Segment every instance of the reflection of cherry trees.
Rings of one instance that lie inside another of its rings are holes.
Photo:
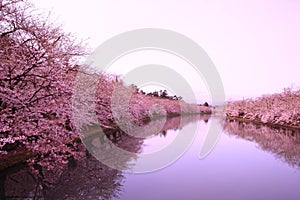
[[[44,179],[38,178],[26,167],[16,172],[8,173],[4,176],[1,176],[0,180],[4,179],[2,190],[5,191],[1,198],[22,199],[112,199],[113,197],[117,197],[121,189],[123,177],[121,173],[102,164],[92,157],[88,157],[65,169],[46,171],[45,170]]]
[[[235,135],[244,139],[256,142],[263,150],[271,152],[279,158],[291,165],[294,166],[300,167],[300,131],[285,129],[275,129],[260,125],[249,123],[234,121],[226,121],[223,126],[226,132],[230,134]]]
[[[191,123],[199,120],[203,120],[204,122],[208,122],[209,118],[210,120],[211,115],[185,115],[187,116],[177,117],[168,118],[165,123],[163,128],[162,128],[161,132],[171,130],[169,129],[174,130],[180,129],[183,127]]]
[[[282,93],[265,96],[252,100],[251,99],[239,101],[232,102],[228,103],[226,108],[227,110],[227,116],[232,117],[238,117],[246,119],[255,120],[265,123],[293,126],[300,126],[300,90],[293,90],[288,88]]]
[[[182,116],[167,118],[163,118],[157,119],[148,124],[144,124],[143,126],[140,126],[137,132],[130,135],[124,132],[120,128],[112,129],[105,129],[104,131],[98,126],[93,126],[83,132],[84,137],[83,141],[86,147],[91,154],[103,162],[115,167],[116,168],[122,170],[130,170],[138,155],[142,150],[144,140],[157,134],[161,134],[165,136],[169,130],[175,130],[180,129],[190,123],[199,120],[208,121],[211,115],[188,115],[186,116]],[[161,127],[158,130],[157,127]]]
[[[63,168],[49,170],[44,167],[39,168],[40,174],[33,173],[31,169],[26,166],[21,166],[21,169],[15,168],[5,171],[0,172],[0,198],[31,199],[111,199],[118,196],[122,190],[123,176],[121,172],[110,168],[101,163],[89,154],[86,157],[79,160],[72,160]],[[91,151],[100,151],[105,158],[103,159],[113,159],[118,164],[126,167],[130,167],[128,163],[137,157],[120,156],[113,154],[111,146],[103,143],[106,140],[110,139],[117,146],[129,152],[139,153],[142,149],[143,139],[134,137],[121,133],[121,130],[106,130],[104,135],[98,132],[98,128],[90,127],[87,131],[85,142],[91,144]],[[182,117],[176,117],[168,118],[163,127],[157,134],[167,134],[168,130],[179,129],[192,122],[199,120],[207,120],[211,117],[208,115],[189,115]],[[152,127],[154,131],[156,127]]]

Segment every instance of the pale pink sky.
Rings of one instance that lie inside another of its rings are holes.
[[[268,93],[279,92],[283,87],[292,86],[299,87],[300,61],[300,1],[294,0],[225,0],[191,0],[187,1],[175,0],[154,0],[150,1],[130,0],[87,0],[83,1],[33,0],[37,7],[52,10],[58,20],[64,23],[65,30],[73,32],[80,38],[89,38],[89,45],[93,48],[115,35],[138,28],[158,28],[169,29],[183,34],[195,41],[206,51],[213,61],[221,76],[225,89],[226,99],[230,99],[253,97]]]

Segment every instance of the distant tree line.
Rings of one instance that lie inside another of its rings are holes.
[[[147,93],[142,90],[139,90],[139,93],[144,94],[150,96],[158,97],[172,100],[182,100],[182,97],[180,96],[175,95],[173,96],[168,95],[168,94],[167,90],[163,90],[151,92]]]

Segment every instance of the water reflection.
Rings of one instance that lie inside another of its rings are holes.
[[[226,121],[223,126],[224,130],[231,135],[235,135],[246,140],[253,141],[257,143],[261,149],[265,151],[270,152],[280,159],[292,166],[300,167],[300,130],[283,129],[273,128],[261,125],[250,123],[236,121],[230,120],[232,121]]]
[[[187,115],[183,117],[177,117],[169,118],[164,125],[163,129],[157,134],[163,134],[161,135],[166,136],[166,132],[169,130],[176,130],[180,129],[189,124],[196,121],[201,120],[205,122],[206,123],[208,122],[211,116],[212,115]]]
[[[49,171],[42,169],[42,175],[35,174],[26,164],[0,171],[0,199],[138,199],[175,199],[179,198],[198,199],[281,199],[282,195],[288,199],[297,199],[299,181],[300,174],[295,174],[287,164],[283,166],[281,162],[275,163],[272,155],[263,152],[270,152],[290,165],[300,167],[300,131],[272,129],[263,126],[233,121],[222,124],[226,133],[220,140],[218,144],[210,156],[203,160],[198,160],[196,156],[199,150],[200,140],[196,139],[191,147],[182,158],[168,168],[156,172],[139,175],[126,174],[106,166],[88,154],[81,160],[77,162],[73,161],[66,168]],[[152,138],[159,137],[162,143],[166,142],[174,134],[180,134],[188,130],[187,127],[194,125],[202,121],[198,134],[204,133],[209,127],[204,122],[208,122],[210,116],[195,116],[169,118],[160,132],[155,134]],[[117,131],[106,130],[106,134],[110,140],[120,147],[132,152],[141,152],[145,149],[144,144],[148,139],[136,138]],[[96,150],[100,149],[108,153],[107,159],[114,159],[109,157],[110,146],[101,147],[101,140],[107,140],[103,136],[91,129],[86,140],[91,143]],[[117,162],[127,167],[134,157],[124,157]],[[247,141],[252,141],[258,144],[263,151],[258,150],[253,143]],[[149,192],[145,197],[145,189]],[[216,190],[224,192],[216,194]],[[236,138],[230,137],[230,135],[238,136]]]
[[[0,171],[0,199],[107,199],[118,198],[121,191],[124,177],[120,171],[108,167],[103,164],[87,153],[86,157],[79,161],[70,163],[67,167],[49,171],[44,168],[38,168],[39,174],[34,173],[26,164],[22,164]],[[89,132],[89,136],[84,139],[91,144],[92,148],[106,152],[106,159],[116,159],[122,165],[127,165],[130,160],[135,158],[123,157],[118,158],[113,157],[108,146],[101,146],[101,143],[108,138],[121,148],[125,149],[132,152],[141,152],[144,140],[141,138],[136,138],[115,130],[106,131],[107,138],[91,129]],[[183,118],[178,117],[168,118],[162,129],[159,133],[154,134],[167,136],[169,130],[177,130],[190,123],[199,120],[207,122],[210,116],[203,116],[195,115],[193,116],[187,116]]]
[[[127,134],[118,128],[113,130],[103,130],[101,127],[95,126],[83,132],[84,137],[83,141],[87,149],[92,155],[105,164],[119,170],[132,171],[134,167],[137,167],[136,162],[139,157],[138,153],[141,154],[144,140],[150,137],[152,137],[158,134],[166,135],[168,130],[175,130],[180,129],[190,123],[200,120],[207,122],[211,115],[188,115],[183,117],[174,117],[165,119],[165,118],[155,120],[151,122],[151,127],[148,123],[144,127],[146,128],[139,128],[138,131],[144,131],[136,134],[130,135]],[[161,121],[166,120],[162,127],[161,126]],[[160,127],[158,133],[157,131],[157,127]],[[133,136],[138,135],[137,138]]]
[[[18,166],[18,168],[6,170],[1,172],[1,192],[0,199],[100,199],[110,199],[119,195],[122,179],[123,177],[119,171],[111,169],[105,166],[92,157],[87,157],[87,158],[76,163],[76,166],[71,166],[63,170],[49,171],[44,171],[44,174],[42,178],[37,176],[26,166]]]
[[[295,200],[299,200],[300,191],[298,190],[300,182],[300,171],[282,162],[274,157],[274,153],[269,153],[265,151],[268,149],[257,148],[259,141],[254,140],[248,141],[250,137],[256,138],[256,134],[260,135],[266,133],[268,137],[272,137],[273,132],[270,128],[262,127],[251,128],[244,124],[244,129],[237,123],[232,123],[228,122],[223,124],[226,131],[224,131],[213,151],[204,159],[197,158],[205,133],[208,133],[212,120],[208,124],[196,122],[183,128],[178,134],[188,133],[188,127],[193,125],[198,124],[198,136],[190,147],[181,158],[168,167],[151,173],[143,174],[123,174],[126,178],[126,188],[120,198],[121,200],[142,199],[210,199],[214,200],[223,199],[240,200],[266,199],[279,200],[284,199]],[[276,150],[277,147],[271,145],[277,141],[268,140],[272,150]],[[242,135],[248,131],[247,137],[236,137],[238,132]],[[285,143],[278,136],[274,136],[279,140],[279,143]],[[286,149],[286,154],[290,154],[290,149]],[[293,157],[297,157],[296,153]]]

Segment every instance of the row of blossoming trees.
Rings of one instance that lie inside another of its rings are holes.
[[[226,109],[226,113],[228,117],[235,117],[257,121],[264,123],[281,125],[286,126],[293,126],[300,127],[300,90],[289,88],[287,88],[281,93],[271,95],[267,95],[254,99],[250,99],[238,101],[230,102],[227,105]]]
[[[78,136],[78,130],[75,122],[81,123],[80,126],[96,123],[107,129],[116,128],[115,116],[113,114],[111,101],[114,89],[118,84],[124,88],[120,90],[119,96],[125,96],[133,91],[129,86],[124,86],[120,80],[113,76],[97,73],[88,73],[78,64],[85,54],[85,50],[72,35],[66,33],[58,26],[52,24],[40,14],[25,0],[0,0],[0,154],[6,154],[10,149],[22,148],[31,152],[35,155],[31,161],[35,165],[53,168],[53,164],[66,163],[72,160],[81,158],[84,154],[83,148]],[[181,101],[159,98],[133,92],[129,102],[130,119],[137,123],[142,123],[144,118],[148,116],[155,103],[163,106],[153,110],[158,114],[177,114],[181,112],[197,112],[199,108]],[[89,83],[96,83],[98,87],[95,91],[92,91]],[[114,109],[128,109],[116,104]],[[94,110],[90,110],[90,104],[95,104]],[[90,89],[92,95],[86,95]],[[96,122],[94,117],[94,113],[97,117]],[[97,98],[90,98],[94,95]],[[73,93],[76,88],[76,94]]]

